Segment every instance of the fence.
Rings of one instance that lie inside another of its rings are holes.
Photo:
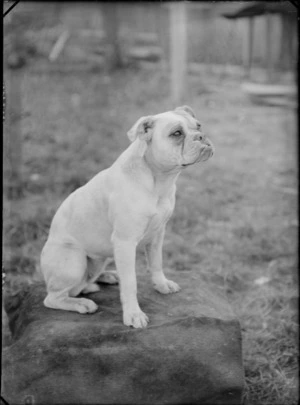
[[[106,16],[103,19],[104,3],[93,2],[55,3],[44,3],[42,8],[39,3],[20,3],[17,7],[19,13],[35,14],[35,19],[27,25],[28,35],[32,34],[31,39],[36,42],[41,52],[48,50],[56,41],[62,30],[70,30],[75,36],[70,39],[64,53],[71,59],[83,60],[86,54],[85,50],[91,48],[95,50],[96,46],[88,46],[88,42],[95,42],[100,36],[104,37]],[[249,33],[247,19],[233,20],[228,20],[214,11],[215,3],[185,3],[187,27],[187,61],[208,64],[222,64],[243,65],[245,61],[245,50]],[[169,60],[170,48],[170,16],[169,7],[172,3],[140,2],[131,3],[122,2],[117,4],[116,8],[120,50],[125,57],[145,56],[150,58]],[[265,34],[267,22],[265,16],[255,18],[253,61],[257,66],[263,66],[266,51],[265,46]],[[280,43],[282,32],[282,23],[278,15],[272,15],[272,59],[275,66],[280,62]],[[86,42],[75,42],[76,34],[80,30],[93,32],[88,40],[86,35]],[[46,32],[50,27],[55,28],[47,35],[40,35],[41,31]],[[98,55],[101,47],[101,41],[99,41]],[[77,45],[77,53],[75,49]]]
[[[171,67],[171,82],[172,98],[174,103],[180,102],[184,87],[184,80],[187,70],[193,63],[222,66],[226,65],[247,66],[247,48],[249,32],[249,23],[248,19],[228,20],[216,13],[216,3],[194,3],[182,2],[158,3],[153,2],[117,3],[77,2],[19,3],[13,15],[23,17],[10,26],[11,36],[5,35],[4,42],[4,51],[8,49],[8,56],[15,67],[22,62],[9,49],[9,39],[13,38],[19,52],[24,53],[24,42],[20,45],[20,38],[34,45],[39,54],[46,56],[52,62],[61,57],[63,62],[69,61],[73,70],[75,61],[85,64],[91,60],[99,64],[109,57],[115,63],[120,64],[131,59],[147,59],[157,63],[159,61]],[[254,65],[261,66],[265,65],[266,49],[269,55],[268,66],[272,60],[275,67],[282,59],[281,37],[284,33],[284,22],[276,15],[270,15],[267,20],[264,16],[255,18],[254,41],[252,60]],[[17,116],[11,123],[10,138],[7,148],[11,166],[11,182],[14,186],[11,192],[13,198],[21,193],[14,185],[21,185],[20,174],[21,151],[20,130],[20,111],[18,90],[20,86],[17,79],[19,75],[15,74],[11,81],[9,92],[13,102],[11,116]],[[272,21],[272,38],[270,50],[266,45],[265,34]],[[9,28],[5,26],[5,34],[9,33]],[[9,22],[9,15],[4,22]]]

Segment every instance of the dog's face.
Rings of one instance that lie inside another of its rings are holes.
[[[203,133],[201,129],[201,125],[195,116],[191,108],[187,106],[179,107],[174,110],[152,116],[140,118],[128,133],[128,136],[131,141],[138,139],[144,141],[145,145],[144,152],[155,164],[163,170],[171,170],[177,168],[182,168],[208,159],[214,154],[214,148],[212,144]]]

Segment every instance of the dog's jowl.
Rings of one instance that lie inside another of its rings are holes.
[[[208,159],[213,155],[213,145],[202,132],[200,124],[191,108],[184,105],[174,110],[151,116],[141,117],[128,132],[131,144],[108,169],[101,171],[86,184],[75,191],[61,204],[52,221],[48,238],[41,254],[41,266],[48,292],[44,302],[47,307],[84,313],[92,313],[97,311],[97,305],[91,300],[77,295],[101,290],[97,282],[120,283],[120,291],[124,324],[138,328],[146,327],[149,320],[147,316],[140,308],[137,299],[137,285],[135,268],[136,250],[142,247],[145,251],[153,287],[162,294],[174,293],[180,290],[179,285],[165,277],[162,266],[162,248],[166,223],[172,214],[175,202],[176,180],[183,168]],[[109,257],[114,257],[117,272],[105,270]]]

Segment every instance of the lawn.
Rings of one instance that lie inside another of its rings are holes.
[[[201,272],[203,279],[222,286],[241,323],[243,338],[243,353],[246,381],[244,405],[290,405],[298,403],[298,311],[297,238],[298,234],[297,201],[297,132],[295,111],[252,104],[241,91],[238,82],[232,79],[193,76],[189,78],[185,103],[193,108],[216,149],[215,155],[209,162],[185,169],[179,179],[175,212],[168,226],[164,246],[164,266],[188,274],[193,270]],[[6,274],[6,292],[13,295],[25,285],[39,278],[39,255],[46,238],[52,216],[63,199],[99,171],[109,166],[129,143],[125,133],[140,116],[158,113],[176,107],[169,102],[169,83],[166,73],[152,70],[126,69],[111,74],[93,71],[66,73],[31,70],[24,71],[22,83],[22,131],[23,145],[22,168],[24,195],[20,200],[10,201],[4,196],[4,240],[3,263]]]

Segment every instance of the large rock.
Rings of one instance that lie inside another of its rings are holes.
[[[123,325],[118,286],[103,285],[101,291],[89,295],[100,307],[95,314],[86,315],[45,308],[42,303],[45,293],[45,285],[39,284],[30,287],[17,301],[6,303],[14,342],[3,350],[2,365],[2,396],[10,404],[34,403],[39,405],[46,404],[234,404],[240,403],[244,380],[241,353],[241,339],[240,326],[229,305],[215,286],[215,291],[196,274],[184,272],[168,275],[181,285],[182,289],[178,294],[162,295],[153,290],[147,276],[138,277],[138,295],[141,308],[150,316],[150,322],[147,329],[132,329]]]

